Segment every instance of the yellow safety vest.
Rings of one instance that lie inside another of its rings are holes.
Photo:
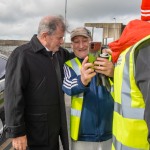
[[[73,140],[78,140],[79,127],[80,123],[80,119],[82,110],[83,100],[83,93],[80,93],[80,94],[72,96],[71,99],[71,109],[70,124],[70,135]],[[80,71],[81,65],[80,60],[79,62],[78,58],[74,58],[74,59],[67,61],[66,64],[67,65],[74,70],[77,75],[80,75]]]
[[[140,48],[148,43],[150,43],[150,36],[147,36],[131,47],[127,48],[126,50],[122,52],[118,59],[118,60],[115,65],[114,80],[114,99],[115,103],[114,103],[113,124],[113,139],[112,150],[149,150],[150,146],[147,139],[148,137],[148,128],[144,118],[145,103],[142,94],[136,84],[135,78],[135,56],[136,52],[140,50]]]

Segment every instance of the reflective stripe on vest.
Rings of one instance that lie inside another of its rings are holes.
[[[79,62],[78,58],[73,58],[75,59],[68,60],[65,64],[74,70],[77,75],[80,75],[80,71],[81,65],[80,60]]]
[[[82,111],[78,110],[71,108],[71,115],[73,116],[80,117],[81,116],[81,112]],[[83,100],[83,93],[81,93],[75,96],[76,97],[77,97]],[[76,102],[76,98],[74,98],[75,100]]]
[[[80,117],[81,115],[81,111],[71,108],[71,115],[73,116]]]
[[[120,104],[116,102],[115,101],[114,110],[117,112],[125,118],[139,119],[143,119],[144,115],[144,108],[132,108],[132,103],[131,105],[132,100],[130,95],[131,91],[131,89],[130,84],[131,86],[129,75],[130,77],[129,72],[131,73],[131,70],[129,70],[129,63],[130,59],[129,61],[130,54],[133,49],[133,47],[131,47],[126,54],[125,58],[126,60],[124,65],[123,76],[122,85],[121,98],[122,102],[121,103],[123,104]],[[141,97],[142,97],[141,93],[140,96]]]
[[[70,135],[73,140],[78,140],[78,135],[79,131],[80,121],[81,114],[83,102],[83,93],[81,93],[77,95],[71,97],[71,110],[70,125]],[[79,62],[78,58],[74,58],[74,59],[67,61],[66,64],[74,70],[77,75],[80,75],[80,71],[81,65],[80,60]]]
[[[80,71],[81,65],[79,64],[81,64],[77,58],[71,60],[72,65],[72,69],[76,72],[77,75],[80,75]]]
[[[112,149],[115,150],[149,150],[149,144],[147,140],[148,136],[148,129],[146,123],[144,119],[144,115],[145,105],[143,97],[141,93],[136,84],[134,71],[135,67],[135,59],[134,61],[135,53],[139,50],[139,45],[141,46],[145,44],[148,40],[150,43],[150,36],[147,36],[147,37],[143,39],[131,47],[122,52],[116,64],[114,76],[114,98],[115,102],[114,107],[113,130],[113,144]]]

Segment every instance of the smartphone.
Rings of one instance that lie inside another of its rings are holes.
[[[89,57],[88,62],[93,63],[100,54],[101,52],[101,42],[92,42],[89,44],[89,48],[88,57]]]

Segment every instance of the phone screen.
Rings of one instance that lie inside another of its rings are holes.
[[[101,47],[101,43],[99,42],[91,42],[89,48],[89,52],[95,53],[94,52],[100,51]]]
[[[89,58],[89,62],[92,63],[94,62],[99,55],[100,53],[101,47],[101,43],[99,42],[91,42],[89,46],[89,53],[88,54]]]

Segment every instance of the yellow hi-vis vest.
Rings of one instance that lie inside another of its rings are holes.
[[[81,114],[83,102],[83,93],[78,94],[80,95],[75,95],[71,97],[71,109],[70,124],[70,135],[73,140],[78,140],[78,135],[79,131],[80,121]],[[80,75],[80,71],[81,65],[80,60],[79,62],[78,58],[74,58],[74,59],[67,61],[66,64],[67,65],[74,70],[77,75]]]
[[[144,118],[145,103],[142,94],[136,84],[135,77],[135,55],[141,48],[142,47],[148,43],[150,43],[150,35],[139,41],[139,42],[123,51],[119,57],[118,60],[115,65],[114,80],[114,98],[115,104],[114,102],[113,124],[113,139],[112,150],[149,150],[150,146],[148,142],[148,128]]]

